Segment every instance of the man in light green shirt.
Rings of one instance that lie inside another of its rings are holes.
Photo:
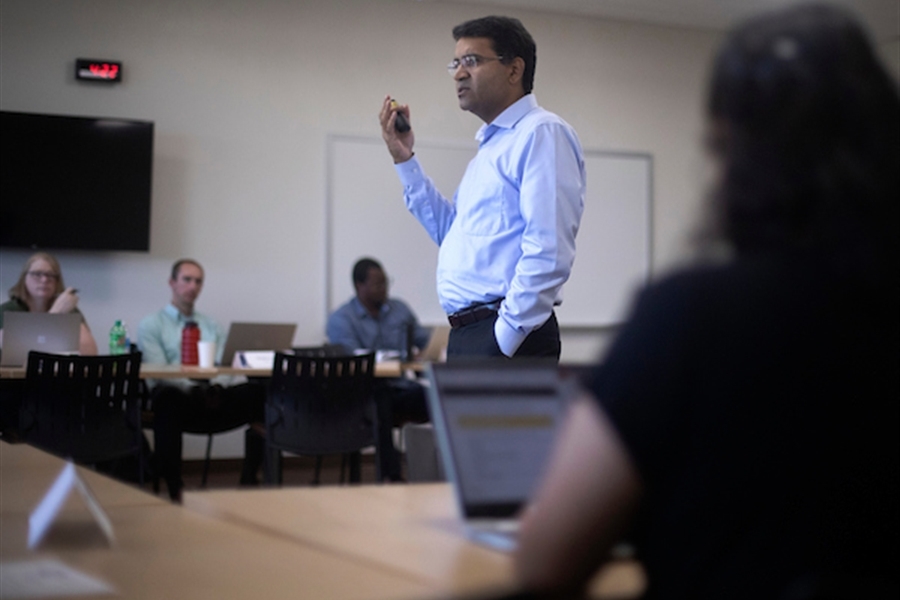
[[[180,501],[183,484],[181,476],[182,432],[206,434],[222,432],[249,424],[245,434],[245,457],[240,483],[244,485],[258,484],[257,473],[262,463],[264,448],[264,420],[265,386],[255,383],[225,386],[216,380],[205,382],[187,379],[151,381],[151,395],[154,418],[155,455],[154,460],[155,475],[165,478],[172,501]],[[203,286],[204,272],[200,263],[190,259],[181,259],[173,265],[169,285],[172,291],[171,303],[159,311],[144,318],[139,325],[138,340],[145,364],[180,364],[182,329],[187,322],[198,323],[202,340],[216,341],[219,360],[224,344],[224,335],[221,327],[212,319],[196,311],[194,306]]]

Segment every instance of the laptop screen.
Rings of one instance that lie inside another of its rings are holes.
[[[291,348],[296,327],[296,323],[269,323],[233,322],[230,326],[221,359],[221,365],[231,365],[233,361],[235,352],[240,351],[265,350],[285,350]]]
[[[10,311],[4,314],[3,347],[0,357],[0,366],[22,366],[26,364],[29,350],[53,353],[77,353],[79,349],[80,329],[82,318],[79,313],[67,313],[63,314],[49,313],[15,312]]]
[[[558,371],[555,362],[504,361],[500,363],[461,364],[457,362],[431,365],[430,409],[445,470],[454,484],[460,505],[466,517],[506,517],[514,515],[527,500],[537,484],[552,447],[563,410]]]

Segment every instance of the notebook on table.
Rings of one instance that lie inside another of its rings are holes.
[[[0,356],[0,366],[9,367],[20,367],[26,365],[29,350],[60,354],[77,354],[80,346],[80,325],[83,317],[77,313],[56,314],[50,313],[15,312],[9,311],[4,314],[3,329],[3,347]]]
[[[221,365],[233,365],[235,353],[239,351],[276,350],[286,350],[291,348],[296,328],[296,323],[271,323],[233,322],[230,326],[226,339],[221,361]]]
[[[563,391],[556,362],[492,361],[436,363],[428,365],[428,403],[442,465],[451,484],[467,536],[475,542],[508,552],[515,548],[519,513],[536,487],[552,448],[557,429],[564,412]]]

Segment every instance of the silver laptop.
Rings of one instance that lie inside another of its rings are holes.
[[[429,381],[428,400],[440,457],[446,474],[451,483],[467,535],[474,541],[498,550],[509,551],[515,548],[519,513],[538,483],[564,412],[564,402],[558,367],[555,362],[505,361],[495,363],[483,360],[478,362],[431,363],[427,369]]]
[[[267,323],[233,322],[230,326],[226,339],[221,361],[221,365],[231,365],[236,351],[266,350],[285,350],[291,348],[296,328],[296,323]]]
[[[80,325],[83,317],[77,313],[57,314],[7,311],[4,315],[3,330],[3,347],[0,353],[0,366],[21,367],[27,363],[28,352],[32,350],[61,354],[77,354],[80,346]]]
[[[416,359],[420,362],[443,362],[446,358],[446,349],[448,345],[450,326],[435,326],[432,330],[432,332],[426,347],[422,349]]]

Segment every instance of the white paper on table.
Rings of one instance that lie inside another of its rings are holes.
[[[84,595],[116,594],[116,590],[106,582],[74,569],[55,559],[41,559],[30,561],[13,561],[0,563],[0,599],[4,600]]]
[[[274,364],[275,354],[275,350],[258,350],[254,351],[236,351],[232,363],[232,367],[237,368],[260,369],[272,369]]]
[[[111,522],[87,484],[79,477],[75,466],[72,462],[68,462],[38,505],[32,512],[29,517],[28,548],[33,549],[39,544],[49,530],[56,517],[73,490],[77,489],[85,504],[104,534],[110,544],[114,543],[114,534]]]

